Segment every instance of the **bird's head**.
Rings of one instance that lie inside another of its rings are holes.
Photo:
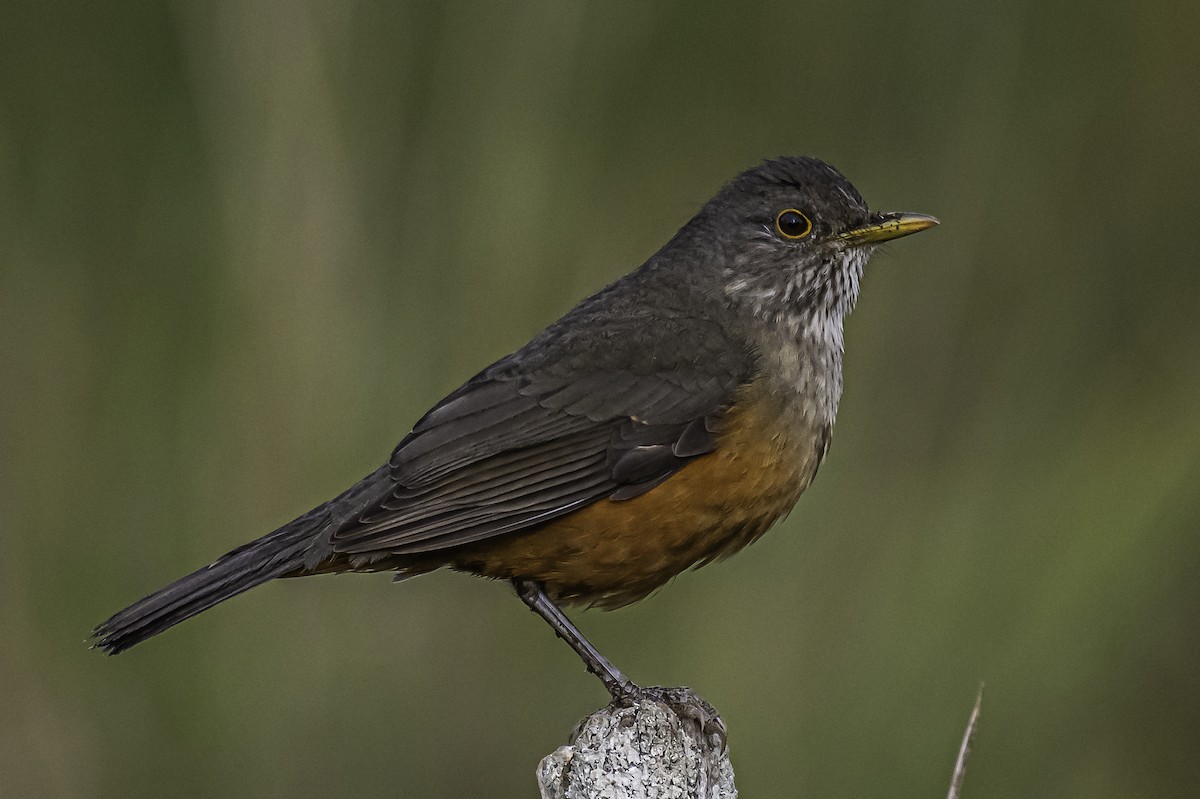
[[[912,212],[871,212],[860,194],[837,169],[813,157],[782,157],[746,171],[730,181],[683,230],[686,238],[703,240],[715,255],[708,263],[719,271],[718,284],[727,302],[750,309],[756,316],[820,330],[832,326],[840,339],[841,319],[854,307],[864,266],[877,244],[937,225],[936,218]]]

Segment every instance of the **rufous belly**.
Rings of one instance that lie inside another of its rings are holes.
[[[692,461],[655,488],[631,499],[619,501],[604,499],[531,530],[484,541],[455,551],[449,563],[453,569],[494,578],[523,578],[539,581],[553,599],[614,609],[643,598],[682,571],[732,554],[752,542],[790,510],[814,476],[828,442],[828,427],[816,428],[796,424],[777,398],[757,396],[752,383],[726,415],[714,451]]]

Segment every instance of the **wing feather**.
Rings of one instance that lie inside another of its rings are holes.
[[[332,534],[333,550],[351,555],[415,554],[443,550],[528,528],[604,498],[623,500],[644,492],[716,446],[716,430],[734,391],[746,382],[752,366],[752,355],[733,346],[714,346],[715,329],[700,322],[670,331],[678,339],[681,329],[697,337],[695,352],[719,350],[721,358],[706,357],[704,369],[686,347],[676,349],[687,358],[666,359],[652,347],[619,348],[612,345],[618,334],[599,330],[604,349],[598,350],[577,334],[557,335],[553,326],[526,348],[485,370],[433,408],[396,448],[389,463],[394,489]],[[645,337],[648,327],[642,319],[636,328],[619,335]]]

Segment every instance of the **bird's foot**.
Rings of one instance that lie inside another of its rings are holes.
[[[641,701],[650,701],[664,705],[682,719],[693,724],[706,740],[711,740],[711,736],[717,736],[721,752],[726,751],[728,733],[726,725],[715,708],[688,687],[640,686],[628,681],[617,691],[613,691],[612,707],[630,707]]]

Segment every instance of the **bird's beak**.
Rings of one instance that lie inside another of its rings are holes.
[[[869,224],[837,235],[835,238],[852,246],[873,244],[898,238],[922,231],[939,224],[939,220],[932,216],[917,213],[899,212],[883,212],[872,214]]]

